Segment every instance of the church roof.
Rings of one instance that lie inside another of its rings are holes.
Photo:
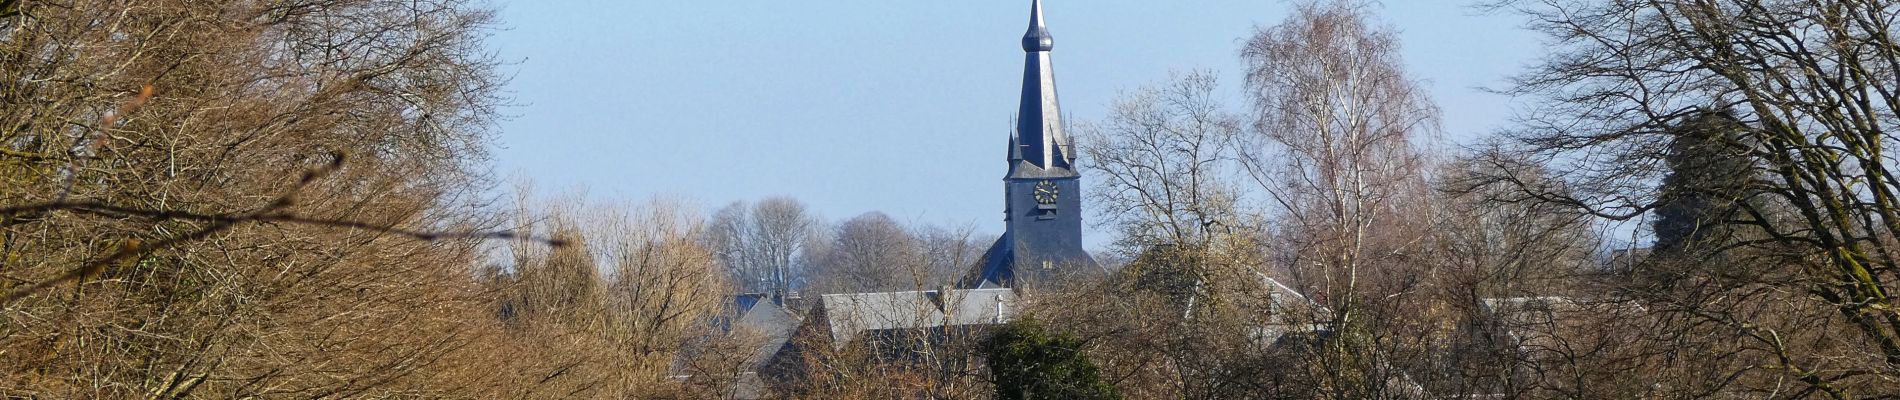
[[[1053,48],[1053,38],[1049,33],[1044,21],[1041,0],[1035,0],[1032,5],[1030,25],[1022,40],[1026,58],[1023,84],[1015,130],[1012,136],[1010,155],[1011,166],[1010,177],[1074,176],[1071,170],[1076,156],[1073,143],[1065,131],[1049,53]]]

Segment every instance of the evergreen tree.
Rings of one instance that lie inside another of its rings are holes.
[[[1748,158],[1746,144],[1739,140],[1743,125],[1727,112],[1704,112],[1671,129],[1672,143],[1664,159],[1670,171],[1661,184],[1659,196],[1661,203],[1655,210],[1656,219],[1652,226],[1656,237],[1654,251],[1657,256],[1704,258],[1714,254],[1733,231],[1724,227],[1725,221],[1736,220],[1754,164]]]
[[[1101,380],[1099,370],[1081,350],[1082,341],[1067,335],[1050,332],[1033,319],[1023,319],[1009,323],[984,342],[983,348],[987,356],[998,399],[1008,400],[1059,399],[1086,400],[1104,400],[1121,398],[1115,389]]]

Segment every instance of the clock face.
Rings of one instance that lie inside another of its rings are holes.
[[[1047,205],[1052,205],[1056,203],[1059,195],[1059,188],[1054,182],[1045,180],[1040,182],[1035,186],[1034,193],[1034,198],[1038,204]]]

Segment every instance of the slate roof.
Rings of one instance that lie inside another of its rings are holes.
[[[1014,241],[1009,232],[1004,232],[976,262],[973,270],[964,277],[959,284],[959,288],[974,289],[996,289],[1007,287],[1004,283],[1013,279],[1014,254],[1012,245]]]
[[[782,306],[769,301],[758,303],[744,310],[734,324],[736,328],[758,336],[760,340],[757,348],[746,360],[746,370],[755,370],[788,342],[801,321]]]
[[[1637,303],[1625,301],[1594,301],[1564,297],[1516,297],[1512,298],[1492,298],[1483,300],[1484,311],[1492,315],[1491,328],[1496,329],[1493,333],[1503,335],[1520,352],[1534,360],[1539,360],[1548,357],[1560,357],[1565,348],[1574,345],[1566,336],[1575,334],[1581,330],[1593,328],[1585,322],[1595,318],[1639,318],[1646,308]]]
[[[803,322],[785,306],[773,301],[771,295],[754,293],[735,296],[733,306],[734,316],[723,326],[731,333],[745,336],[754,347],[743,360],[742,371],[728,395],[735,399],[756,399],[768,397],[769,392],[762,378],[758,373],[778,353],[787,346],[797,329]]]
[[[1050,56],[1054,41],[1044,22],[1041,0],[1035,0],[1032,5],[1030,26],[1022,40],[1026,58],[1024,77],[1015,131],[1011,138],[1011,178],[1052,177],[1075,177],[1073,169],[1076,153],[1072,139],[1065,131]]]
[[[842,348],[869,332],[882,331],[997,324],[1009,322],[1017,313],[1016,296],[1011,289],[971,289],[965,290],[909,291],[904,292],[837,294],[823,295],[814,316],[820,316],[835,348]]]

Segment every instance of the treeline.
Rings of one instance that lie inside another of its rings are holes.
[[[1551,48],[1504,89],[1527,107],[1507,129],[1459,147],[1441,141],[1437,105],[1405,70],[1397,34],[1367,2],[1298,1],[1291,16],[1242,41],[1243,102],[1230,103],[1212,73],[1192,72],[1126,94],[1103,119],[1079,124],[1094,219],[1117,232],[1108,275],[1020,293],[1013,325],[916,337],[914,350],[896,358],[870,344],[809,343],[796,381],[765,384],[775,396],[798,398],[1884,398],[1900,392],[1900,317],[1893,296],[1900,219],[1891,132],[1900,129],[1900,43],[1889,29],[1900,5],[1862,1],[1496,1],[1486,9],[1523,15]],[[609,205],[525,195],[499,203],[484,171],[504,83],[481,41],[496,23],[492,11],[463,0],[132,1],[0,0],[0,396],[26,398],[723,398],[753,378],[764,337],[734,327],[733,295],[938,290],[968,270],[992,241],[968,228],[907,225],[877,212],[830,222],[783,197],[707,210],[671,200]],[[1644,225],[1648,246],[1624,246],[1603,227],[1618,220]]]
[[[948,227],[930,224],[906,224],[880,212],[871,212],[836,222],[827,222],[808,210],[804,204],[790,197],[774,197],[752,203],[734,202],[712,213],[702,241],[714,251],[742,291],[749,293],[801,296],[828,294],[934,289],[960,280],[994,240],[994,236],[978,235],[971,225]]]

